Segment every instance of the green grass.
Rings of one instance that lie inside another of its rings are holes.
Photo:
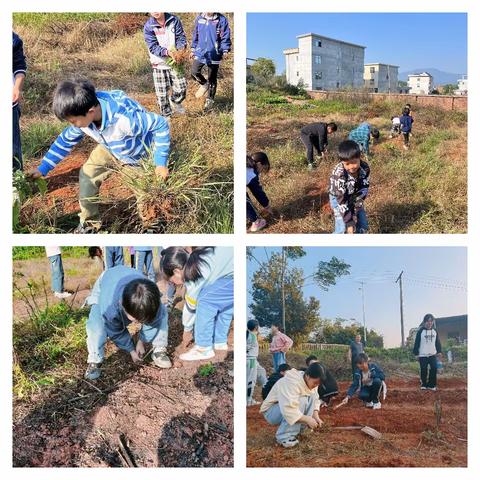
[[[87,316],[87,310],[71,308],[65,301],[34,312],[27,321],[15,322],[13,328],[14,367],[13,372],[13,388],[14,394],[17,399],[27,398],[43,386],[55,384],[59,378],[65,377],[72,368],[79,355],[83,355],[86,339],[86,332],[85,327]]]
[[[53,13],[21,12],[12,13],[13,26],[22,26],[41,30],[47,27],[54,22],[74,22],[105,21],[110,20],[119,14],[113,13],[90,12],[80,13],[71,12]]]
[[[198,368],[198,372],[199,376],[204,377],[210,376],[211,375],[215,373],[216,369],[216,368],[210,361],[208,364],[202,365]]]
[[[13,260],[28,260],[36,258],[45,258],[45,247],[29,247],[17,246],[12,248],[12,252]],[[65,258],[86,258],[88,255],[88,247],[62,247],[62,256]]]
[[[22,132],[22,147],[24,158],[29,159],[37,158],[43,156],[57,137],[67,125],[61,121],[40,120],[28,125]]]

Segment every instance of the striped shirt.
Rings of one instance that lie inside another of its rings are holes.
[[[44,177],[57,166],[59,162],[69,155],[74,146],[78,143],[87,135],[106,148],[116,159],[125,164],[135,165],[152,151],[155,165],[160,166],[167,166],[170,146],[170,137],[169,126],[165,118],[154,113],[146,111],[141,105],[127,96],[123,91],[115,90],[108,92],[97,92],[102,114],[101,126],[97,128],[94,123],[84,128],[69,126],[61,133],[45,155],[38,169]]]

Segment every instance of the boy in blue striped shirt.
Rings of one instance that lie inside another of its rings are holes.
[[[79,179],[80,195],[80,223],[75,233],[90,233],[98,230],[100,226],[98,195],[101,183],[110,175],[114,163],[135,166],[152,151],[157,175],[165,180],[168,175],[168,161],[170,146],[170,138],[169,125],[164,117],[147,111],[138,103],[127,96],[123,91],[118,90],[108,91],[97,91],[90,81],[83,79],[61,81],[55,90],[53,102],[53,111],[58,118],[71,124],[59,136],[47,152],[38,168],[31,176],[35,178],[45,176],[57,166],[87,134],[99,144],[92,152],[80,171]]]

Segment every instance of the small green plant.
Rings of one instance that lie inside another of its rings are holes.
[[[216,369],[216,367],[210,362],[208,363],[200,366],[198,370],[198,374],[202,377],[207,377],[215,373]]]

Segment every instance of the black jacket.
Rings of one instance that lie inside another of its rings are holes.
[[[266,384],[263,386],[262,391],[262,397],[264,401],[277,381],[284,377],[279,373],[273,373],[268,379]]]
[[[320,150],[321,153],[328,144],[327,124],[322,122],[318,122],[320,123],[315,123],[309,124],[305,126],[301,129],[301,133],[308,136],[313,137],[318,137]]]
[[[415,341],[413,351],[413,353],[416,357],[419,353],[420,346],[421,340],[421,336],[422,332],[426,329],[423,326],[418,329],[415,339]],[[436,339],[435,343],[436,351],[437,354],[442,352],[442,350],[441,343],[439,338],[438,331],[434,328],[431,329],[436,331]]]

